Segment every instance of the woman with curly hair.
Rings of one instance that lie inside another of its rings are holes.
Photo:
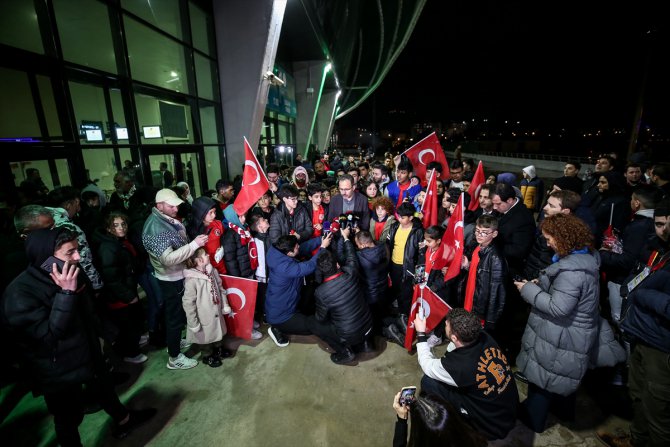
[[[535,432],[543,433],[550,406],[556,405],[556,415],[563,419],[574,419],[576,391],[588,367],[591,351],[595,348],[598,337],[598,326],[599,274],[600,258],[597,251],[593,249],[593,236],[588,226],[580,219],[571,214],[560,214],[547,217],[539,226],[549,246],[555,253],[551,265],[541,271],[538,278],[531,281],[514,281],[523,299],[531,305],[531,311],[523,337],[521,351],[517,360],[518,369],[528,380],[528,397],[521,406],[519,418]]]
[[[393,202],[387,197],[381,196],[372,200],[370,205],[372,210],[369,230],[375,242],[386,241],[391,226],[396,220],[394,216],[394,210]]]

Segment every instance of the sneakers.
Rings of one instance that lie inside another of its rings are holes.
[[[427,345],[431,348],[442,344],[442,338],[437,336],[433,334],[432,334],[428,337],[427,341]]]
[[[254,320],[253,323],[253,329],[259,329],[261,325],[258,321]]]
[[[336,364],[344,364],[352,362],[355,358],[355,354],[351,350],[347,348],[347,349],[341,352],[333,353],[330,357],[332,362]]]
[[[214,368],[222,366],[222,362],[220,358],[217,356],[213,354],[213,355],[206,356],[202,358],[202,362],[206,365],[211,367]]]
[[[389,341],[393,342],[403,347],[404,347],[404,338],[397,327],[393,324],[392,324],[382,329],[382,334],[389,339]]]
[[[257,329],[253,329],[251,335],[251,339],[256,340],[263,338],[263,334],[259,331]]]
[[[596,434],[597,439],[603,444],[610,447],[633,447],[631,436],[625,434],[623,435],[616,435],[609,433],[601,431],[597,431]]]
[[[150,337],[148,334],[142,334],[140,338],[138,344],[139,347],[143,347],[147,345],[149,343]]]
[[[516,380],[526,384],[528,383],[528,379],[527,378],[524,374],[519,371],[514,372],[514,374]]]
[[[149,359],[148,358],[145,354],[141,353],[136,356],[132,357],[124,357],[123,360],[128,363],[136,364],[140,364],[145,362]]]
[[[176,358],[169,357],[167,364],[167,368],[173,370],[183,370],[190,369],[198,365],[198,361],[187,357],[181,352]]]
[[[130,410],[127,422],[123,424],[116,424],[112,430],[112,435],[118,439],[122,439],[128,436],[132,430],[146,422],[155,416],[158,410],[154,408],[148,408],[141,410]]]
[[[289,341],[279,330],[272,326],[268,329],[268,333],[270,337],[278,347],[285,347],[289,345]]]

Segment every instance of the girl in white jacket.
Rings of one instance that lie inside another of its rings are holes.
[[[223,288],[218,272],[212,268],[209,257],[203,247],[197,249],[192,257],[186,261],[186,268],[184,272],[184,293],[182,301],[187,320],[187,331],[186,340],[191,343],[197,343],[200,347],[203,354],[202,362],[211,367],[218,367],[222,365],[221,360],[231,356],[231,352],[223,348],[222,340],[227,331],[224,316],[230,313],[231,309],[227,300],[226,292]]]

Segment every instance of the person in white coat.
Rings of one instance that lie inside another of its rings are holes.
[[[211,367],[218,367],[222,365],[222,359],[231,356],[231,352],[223,348],[222,340],[227,331],[224,315],[230,313],[231,309],[227,300],[226,292],[222,285],[218,272],[213,269],[209,257],[204,248],[198,248],[192,257],[187,260],[184,272],[184,292],[182,301],[187,321],[187,329],[186,340],[190,343],[195,343],[199,345],[203,354],[202,362]]]

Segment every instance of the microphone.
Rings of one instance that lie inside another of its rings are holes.
[[[330,226],[330,228],[331,232],[335,233],[339,231],[341,227],[340,223],[338,220],[334,220]]]
[[[325,220],[323,223],[322,232],[323,236],[327,236],[330,232],[331,230],[331,226],[330,221]]]

